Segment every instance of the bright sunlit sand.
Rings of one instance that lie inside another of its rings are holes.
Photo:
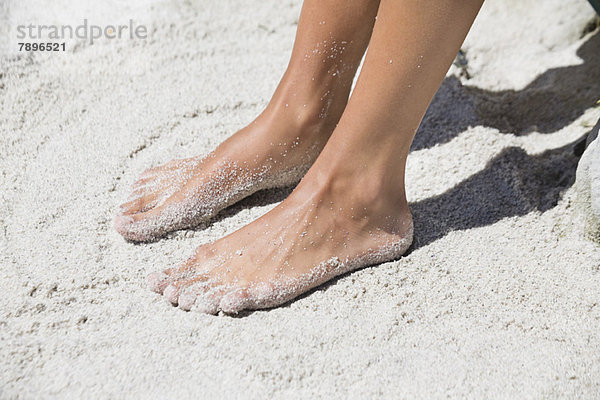
[[[573,185],[578,158],[573,149],[600,117],[600,30],[591,24],[596,14],[585,0],[487,0],[431,105],[414,140],[407,168],[407,192],[414,221],[414,243],[402,258],[345,274],[278,308],[215,316],[179,310],[146,287],[147,274],[177,266],[200,245],[228,235],[269,211],[289,194],[291,187],[262,190],[211,217],[212,209],[196,228],[150,235],[164,238],[140,245],[127,242],[114,228],[112,219],[142,172],[172,159],[206,155],[263,110],[286,67],[298,21],[301,1],[163,1],[118,3],[11,1],[0,8],[0,154],[0,357],[0,398],[595,398],[600,391],[600,247],[582,238]],[[145,26],[147,38],[125,35],[121,39],[66,40],[66,51],[19,53],[17,36],[5,24],[79,24],[86,18],[99,25]],[[296,182],[296,174],[280,181]],[[147,234],[147,227],[131,234]]]

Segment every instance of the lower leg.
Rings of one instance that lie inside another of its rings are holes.
[[[345,108],[357,68],[369,42],[380,0],[356,0],[352,1],[336,0],[321,1],[317,0],[306,0],[303,5],[290,62],[268,106],[255,123],[270,119],[291,121],[304,123],[308,125],[323,125],[324,138],[319,138],[319,145],[323,146],[335,127]]]
[[[271,100],[264,111],[250,124],[229,138],[207,157],[173,161],[165,165],[146,171],[135,185],[131,200],[121,206],[122,215],[116,218],[115,226],[122,235],[131,240],[151,240],[169,231],[193,226],[236,201],[260,189],[291,184],[297,182],[316,158],[329,137],[345,108],[355,73],[370,38],[379,0],[360,0],[356,1],[334,0],[329,1],[307,0],[303,6],[294,47],[288,67]]]
[[[194,305],[202,311],[213,313],[217,311],[236,312],[245,308],[262,308],[280,304],[344,272],[370,264],[384,262],[399,256],[407,249],[412,238],[412,222],[404,192],[404,167],[412,138],[425,111],[476,15],[482,0],[382,0],[370,48],[356,88],[336,129],[317,160],[290,197],[259,219],[219,241],[200,247],[194,256],[181,266],[149,277],[150,286],[187,310]]]
[[[430,102],[442,81],[484,0],[382,0],[370,47],[353,95],[334,133],[313,169],[321,185],[356,186],[362,187],[363,196],[392,198],[405,204],[404,177],[405,164],[413,137]]]

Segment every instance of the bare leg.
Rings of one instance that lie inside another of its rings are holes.
[[[222,239],[198,248],[195,255],[180,267],[149,276],[149,285],[185,310],[194,307],[209,313],[276,306],[344,272],[371,264],[392,260],[405,252],[412,240],[412,221],[404,191],[404,168],[412,138],[427,107],[466,35],[481,5],[483,0],[382,0],[369,51],[356,88],[336,129],[315,163],[289,198],[259,219]]]
[[[129,201],[121,206],[121,214],[115,219],[115,227],[125,238],[137,241],[152,240],[170,231],[194,226],[235,202],[261,189],[296,183],[310,167],[327,141],[346,106],[352,82],[371,35],[379,0],[360,0],[356,1],[336,0],[329,1],[307,0],[302,10],[295,43],[289,65],[268,106],[256,120],[232,136],[206,157],[172,161],[162,166],[146,171],[134,185]]]

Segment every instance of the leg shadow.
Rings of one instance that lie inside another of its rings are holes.
[[[410,204],[416,233],[413,244],[406,254],[443,237],[450,232],[489,225],[508,217],[524,215],[532,211],[546,211],[556,206],[565,190],[574,183],[577,163],[579,159],[574,153],[575,142],[531,157],[520,147],[513,147],[506,149],[488,163],[484,169],[443,194]],[[334,278],[323,284],[276,308],[290,307],[292,303],[319,291],[325,290],[353,272],[352,271]],[[254,314],[257,310],[244,310],[232,318],[244,318]]]
[[[551,69],[543,73],[527,86],[521,90],[490,91],[474,87],[463,86],[457,77],[449,77],[445,79],[433,100],[423,120],[412,146],[413,151],[432,147],[436,144],[448,142],[470,126],[480,125],[495,128],[501,132],[522,135],[535,131],[543,133],[555,132],[568,125],[583,114],[587,109],[593,106],[600,96],[600,29],[577,50],[577,55],[583,60],[582,64]]]
[[[545,211],[554,207],[560,199],[564,191],[574,183],[578,158],[573,151],[574,143],[559,148],[547,151],[541,154],[532,156],[527,154],[523,149],[516,147],[507,148],[489,162],[484,169],[443,194],[414,203],[410,205],[413,215],[416,234],[412,249],[417,249],[445,236],[449,232],[490,225],[506,217],[521,216],[533,211]]]

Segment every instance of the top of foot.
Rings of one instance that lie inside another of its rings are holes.
[[[127,202],[120,206],[120,211],[115,220],[115,228],[125,238],[132,241],[147,241],[154,240],[171,231],[193,227],[210,218],[226,207],[259,190],[296,184],[309,168],[326,141],[330,128],[324,121],[292,122],[275,120],[262,115],[252,124],[233,135],[207,156],[176,160],[144,172],[138,181],[134,183],[132,192]]]

